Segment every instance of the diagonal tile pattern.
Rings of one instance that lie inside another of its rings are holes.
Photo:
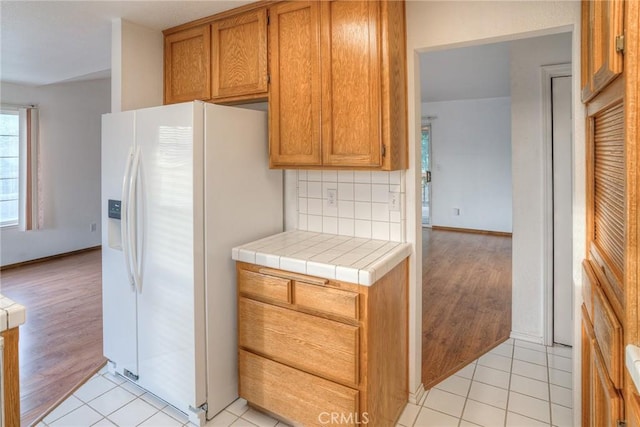
[[[419,405],[408,403],[398,422],[397,427],[462,427],[467,426],[502,427],[526,427],[530,426],[569,427],[573,425],[572,404],[572,349],[564,347],[547,347],[522,341],[510,339],[468,365],[427,392]],[[119,377],[112,376],[103,369],[45,417],[38,427],[141,426],[159,427],[163,426],[192,427],[184,414],[152,395]],[[217,426],[230,427],[283,427],[285,424],[248,406],[244,399],[238,399],[207,423],[207,427]]]

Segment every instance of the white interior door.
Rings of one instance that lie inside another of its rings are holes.
[[[571,346],[573,341],[572,266],[572,166],[571,97],[571,76],[552,77],[552,140],[553,172],[553,299],[554,313],[553,328],[554,342]]]

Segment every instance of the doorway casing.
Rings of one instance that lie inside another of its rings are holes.
[[[543,318],[543,345],[551,346],[554,342],[554,248],[554,206],[553,147],[552,94],[552,78],[563,76],[572,76],[571,64],[558,64],[541,67],[541,76],[543,119],[543,147],[544,169],[543,183],[544,189],[544,247],[543,264],[545,283],[543,290],[544,311]],[[570,254],[569,262],[573,259]],[[572,168],[572,163],[567,167]]]

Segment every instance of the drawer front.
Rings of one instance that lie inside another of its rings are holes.
[[[239,395],[249,402],[304,426],[353,425],[359,420],[358,413],[359,391],[332,382],[267,359],[240,349],[239,354]],[[330,422],[332,413],[344,415],[337,418],[335,423]]]
[[[584,304],[591,320],[593,317],[593,289],[597,283],[597,279],[593,270],[593,269],[588,260],[583,260],[582,265],[583,270],[582,273],[582,288]]]
[[[291,281],[286,279],[265,275],[246,270],[240,269],[238,273],[238,280],[239,292],[245,295],[287,303],[291,302]]]
[[[357,320],[359,317],[358,307],[359,296],[357,293],[299,282],[295,282],[294,291],[294,304],[300,307],[314,310],[320,312]]]
[[[608,376],[603,362],[606,363],[602,356],[601,352],[595,347],[592,356],[592,373],[593,377],[591,380],[591,425],[598,427],[615,427],[620,425],[616,422],[622,418],[624,403],[622,397]]]
[[[322,377],[356,387],[359,381],[358,358],[359,328],[357,327],[244,298],[239,299],[239,346],[288,365]]]
[[[604,294],[600,286],[595,286],[593,290],[593,325],[595,338],[603,358],[603,363],[611,380],[617,389],[622,389],[622,328]]]

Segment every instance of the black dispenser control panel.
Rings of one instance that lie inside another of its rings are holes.
[[[111,218],[120,220],[121,218],[121,201],[119,200],[113,200],[109,199],[108,202],[108,217]]]

